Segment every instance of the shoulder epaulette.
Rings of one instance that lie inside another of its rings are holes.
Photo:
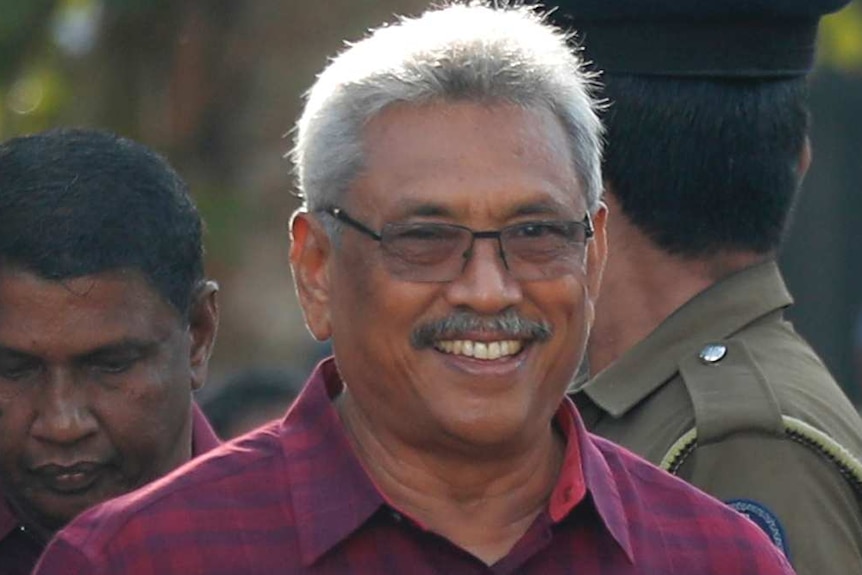
[[[704,346],[698,354],[684,359],[679,363],[679,371],[692,400],[695,417],[695,426],[680,437],[671,447],[660,462],[662,468],[675,474],[697,447],[716,442],[736,432],[758,432],[784,437],[808,447],[833,463],[858,494],[862,497],[862,462],[832,437],[802,420],[782,414],[779,404],[768,382],[744,344],[738,341],[726,340]]]

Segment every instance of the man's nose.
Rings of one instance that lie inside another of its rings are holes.
[[[70,369],[63,368],[48,370],[45,381],[35,399],[36,416],[31,431],[34,437],[47,442],[59,444],[69,444],[74,443],[96,432],[98,423],[91,410],[88,391],[83,381],[78,381]]]
[[[453,306],[463,306],[482,314],[490,314],[497,313],[519,303],[523,297],[521,286],[507,268],[501,249],[499,238],[475,238],[472,247],[466,255],[467,259],[461,274],[447,285],[447,298]]]

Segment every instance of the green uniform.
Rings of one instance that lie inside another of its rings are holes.
[[[793,303],[775,263],[769,262],[741,271],[702,292],[664,321],[654,332],[585,385],[575,385],[574,397],[589,429],[632,450],[749,515],[786,550],[799,575],[862,574],[862,442],[862,420],[813,350],[783,317],[783,309]]]

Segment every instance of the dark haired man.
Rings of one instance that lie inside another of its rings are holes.
[[[191,401],[191,391],[203,385],[217,327],[216,285],[203,276],[200,218],[181,179],[163,159],[140,144],[106,133],[86,130],[58,130],[10,140],[0,145],[0,575],[28,575],[50,536],[87,507],[134,489],[162,475],[219,443],[206,421]]]
[[[676,0],[580,0],[552,2],[556,22],[580,32],[587,58],[603,71],[608,146],[604,163],[605,197],[610,209],[609,257],[587,354],[592,380],[577,387],[575,398],[590,429],[629,448],[732,505],[758,523],[787,554],[800,574],[862,572],[862,421],[814,352],[782,316],[792,301],[774,260],[800,182],[810,161],[805,75],[811,66],[818,18],[846,4],[846,0],[723,0],[682,4]]]

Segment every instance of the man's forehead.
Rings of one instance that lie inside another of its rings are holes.
[[[180,324],[178,315],[143,278],[140,274],[115,271],[62,280],[50,280],[24,270],[3,270],[0,274],[0,346],[35,355],[48,354],[60,356],[87,353],[99,348],[116,346],[124,342],[160,340]]]
[[[522,213],[552,213],[564,209],[570,211],[583,205],[583,194],[565,129],[557,116],[545,108],[521,107],[513,104],[464,101],[438,101],[425,104],[395,105],[383,110],[368,123],[363,138],[366,160],[364,169],[351,188],[347,206],[366,204],[369,211],[381,206],[402,216],[451,216],[453,210],[461,210],[476,200],[498,202],[496,209],[500,217],[512,217]]]
[[[48,277],[23,266],[9,265],[0,265],[0,293],[26,292],[63,291],[73,298],[104,300],[107,293],[129,298],[148,299],[162,299],[159,293],[147,280],[143,273],[136,269],[122,268],[100,271],[89,274],[58,278]]]

